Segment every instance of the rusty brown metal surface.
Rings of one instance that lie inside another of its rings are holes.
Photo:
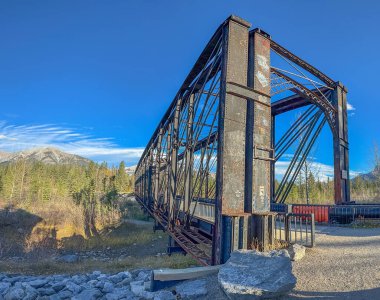
[[[347,92],[344,86],[340,83],[338,83],[333,93],[333,102],[336,108],[337,114],[336,134],[334,137],[333,145],[334,149],[334,180],[335,202],[337,204],[347,203],[350,202],[350,192],[349,169],[349,151],[348,136],[347,113],[347,101],[346,96]]]
[[[253,79],[251,79],[253,84],[253,89],[262,93],[261,100],[253,103],[253,158],[252,167],[253,171],[252,194],[252,212],[270,211],[270,201],[271,187],[272,183],[270,179],[270,173],[271,159],[273,159],[273,150],[271,147],[272,122],[271,124],[271,108],[261,103],[270,104],[270,41],[268,37],[263,35],[257,31],[253,31],[250,36],[250,59],[253,60]]]

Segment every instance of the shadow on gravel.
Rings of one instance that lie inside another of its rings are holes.
[[[347,292],[315,292],[301,291],[297,291],[296,294],[290,296],[288,299],[353,299],[357,300],[362,299],[364,300],[369,299],[380,299],[380,287],[366,290],[353,291]]]
[[[380,234],[380,228],[357,228],[353,227],[327,226],[316,226],[316,233],[318,234],[322,234],[334,236],[349,237],[366,237],[379,236]]]

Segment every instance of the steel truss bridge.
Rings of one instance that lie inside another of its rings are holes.
[[[336,204],[350,203],[346,89],[341,83],[335,81],[274,41],[270,35],[258,28],[250,30],[251,24],[237,16],[231,16],[218,27],[175,96],[148,143],[135,172],[135,194],[137,199],[156,221],[156,228],[167,230],[171,237],[172,247],[179,246],[191,254],[203,264],[219,264],[225,262],[232,250],[239,248],[252,248],[255,241],[265,246],[273,233],[273,215],[270,211],[271,202],[284,203],[302,167],[323,127],[328,126],[331,131],[334,160],[334,184]],[[288,125],[276,123],[276,117],[293,110],[300,110],[299,116],[281,136],[275,137],[275,128],[284,128]],[[275,185],[275,165],[289,150],[293,149],[291,160],[280,182]]]

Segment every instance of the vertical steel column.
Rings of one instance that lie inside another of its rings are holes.
[[[275,198],[275,162],[276,161],[272,160],[270,166],[270,183],[271,187],[270,194],[270,202],[274,202],[275,201],[274,196]],[[271,148],[273,149],[272,154],[272,158],[274,159],[276,155],[275,150],[275,124],[276,118],[273,114],[271,117]]]
[[[145,197],[144,196],[145,201],[144,202],[147,206],[149,199],[149,152],[148,150],[148,154],[145,158],[144,168],[145,178],[145,193],[144,191]]]
[[[270,210],[270,196],[272,191],[271,182],[271,170],[273,162],[272,133],[272,121],[270,101],[270,37],[259,29],[256,29],[250,32],[249,49],[249,65],[248,86],[252,87],[256,92],[260,93],[259,97],[259,101],[249,101],[248,108],[250,114],[253,121],[250,128],[246,128],[252,133],[252,144],[247,145],[247,155],[250,155],[252,165],[247,166],[247,168],[252,168],[252,179],[251,183],[247,182],[247,185],[252,185],[252,198],[247,200],[252,201],[250,213],[257,212],[265,212]]]
[[[347,101],[346,97],[347,91],[345,87],[339,82],[338,82],[332,95],[332,101],[337,111],[335,134],[333,134],[334,165],[334,180],[335,200],[335,204],[350,203],[350,192],[349,169],[349,150],[348,137],[347,114]]]
[[[185,156],[185,189],[184,194],[183,211],[186,213],[189,209],[192,199],[191,200],[192,188],[193,164],[193,132],[194,110],[194,94],[190,94],[188,105],[187,128],[187,140]],[[189,220],[187,216],[185,221],[186,222],[186,226],[190,226],[188,225]]]
[[[232,226],[232,217],[239,215],[244,214],[244,201],[245,151],[246,119],[247,100],[227,92],[227,84],[231,82],[245,86],[247,85],[248,51],[248,30],[251,25],[246,21],[232,15],[224,24],[223,33],[224,37],[223,42],[223,56],[221,80],[221,86],[219,110],[217,168],[217,178],[215,212],[215,225],[214,230],[212,264],[217,264],[224,263],[228,257],[231,250]]]
[[[156,210],[158,206],[159,196],[160,177],[161,167],[161,156],[162,142],[163,130],[164,129],[160,128],[158,136],[157,147],[156,157],[155,166],[156,167],[155,174],[155,186],[154,205],[154,209]]]
[[[259,95],[256,100],[250,100],[247,104],[247,134],[250,138],[246,145],[246,151],[247,155],[246,160],[246,186],[247,196],[245,199],[245,204],[246,212],[252,214],[248,226],[248,239],[247,243],[248,247],[255,247],[262,251],[266,251],[270,243],[269,237],[273,229],[274,224],[268,221],[270,217],[270,203],[272,191],[273,175],[274,171],[272,129],[272,119],[270,97],[270,36],[258,29],[256,29],[250,32],[249,42],[248,85]]]
[[[169,219],[168,224],[174,225],[175,221],[174,219],[177,203],[176,199],[177,191],[176,192],[177,184],[177,165],[178,153],[179,131],[179,120],[181,105],[181,100],[180,97],[177,101],[174,117],[173,124],[171,140],[171,151],[170,174],[170,183],[169,206]]]
[[[204,173],[205,179],[205,195],[204,195],[207,200],[209,197],[209,174],[210,174],[208,169],[205,169]]]
[[[166,212],[167,208],[167,204],[169,200],[170,196],[170,159],[171,143],[171,139],[170,126],[169,124],[167,131],[168,131],[166,139],[167,140],[166,158],[165,156],[166,164],[165,170],[166,186],[164,192],[164,206]]]
[[[153,199],[153,159],[153,148],[152,148],[149,150],[148,159],[147,169],[148,173],[148,199],[147,203],[148,207],[151,207],[151,203]]]
[[[143,179],[143,201],[145,204],[146,198],[146,158],[144,157],[142,164],[142,169],[143,175],[142,173]]]

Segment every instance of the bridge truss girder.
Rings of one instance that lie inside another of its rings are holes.
[[[259,29],[249,31],[251,24],[237,17],[231,16],[217,30],[203,51],[163,117],[144,151],[135,172],[135,194],[137,199],[162,227],[166,229],[177,244],[195,257],[203,264],[218,264],[226,261],[231,251],[240,248],[251,248],[254,241],[259,240],[263,249],[267,246],[270,229],[270,201],[285,201],[291,181],[299,166],[295,163],[280,191],[275,189],[275,163],[299,132],[310,132],[303,144],[308,149],[314,142],[325,122],[329,124],[333,133],[334,145],[335,195],[337,204],[349,201],[347,122],[346,92],[344,88],[313,67],[271,40],[270,36]],[[271,66],[271,54],[273,50],[322,81],[326,86],[310,89],[280,69]],[[279,114],[307,105],[311,106],[298,123],[290,128],[287,136],[279,140],[281,145],[276,144],[274,137],[275,118]],[[293,95],[271,103],[271,96],[290,90]],[[303,155],[297,157],[298,163],[304,159]]]

